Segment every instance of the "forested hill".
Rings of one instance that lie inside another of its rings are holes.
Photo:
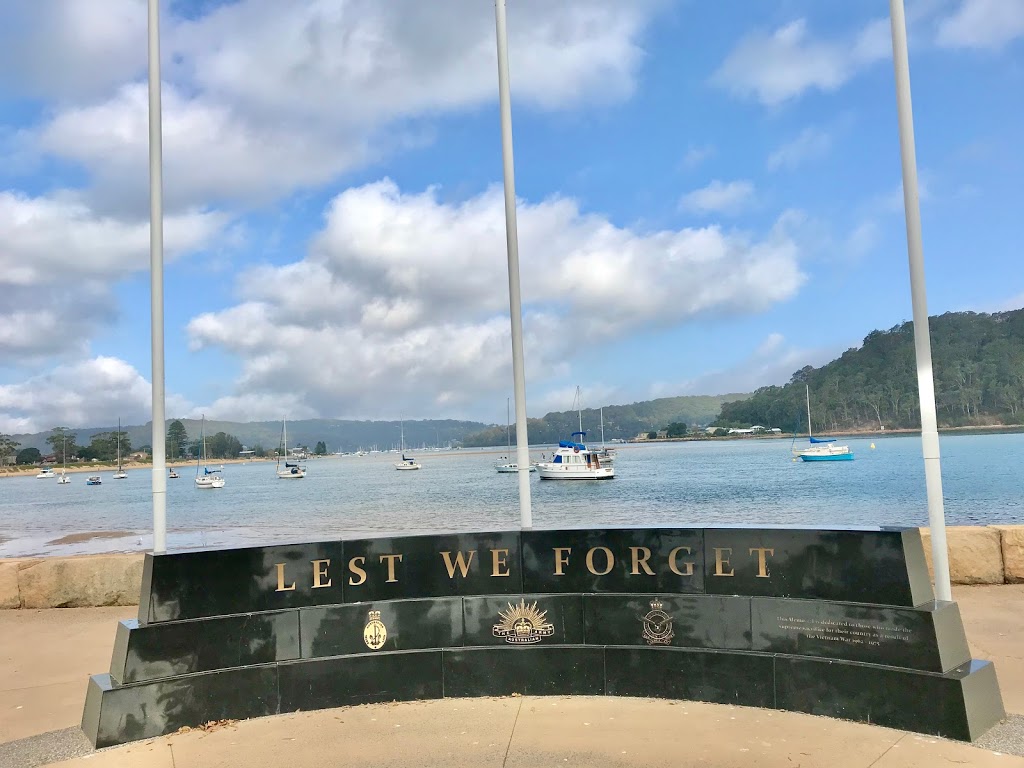
[[[716,424],[727,426],[749,426],[755,424],[789,430],[807,431],[805,384],[809,385],[814,432],[869,428],[920,428],[919,401],[912,322],[906,322],[887,331],[874,331],[866,337],[860,349],[852,349],[821,368],[806,367],[795,373],[787,385],[761,388],[744,401],[725,403]],[[994,314],[963,312],[930,317],[930,324],[938,422],[940,426],[1003,424],[1024,424],[1024,309]]]
[[[603,410],[605,440],[632,438],[641,432],[664,429],[666,425],[676,422],[684,424],[708,424],[719,412],[723,403],[749,396],[745,394],[725,394],[708,396],[684,396],[664,398],[624,405],[605,406]],[[560,412],[552,412],[539,419],[529,419],[527,427],[530,444],[547,444],[570,438],[571,433],[579,429],[580,414],[575,410]],[[506,430],[504,426],[496,426],[468,436],[464,440],[464,445],[474,447],[506,444]],[[589,441],[600,441],[601,411],[595,408],[582,409],[582,422]],[[511,429],[511,440],[515,441],[514,423]]]

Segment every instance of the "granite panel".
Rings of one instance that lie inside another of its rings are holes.
[[[699,593],[703,591],[702,579],[703,563],[702,531],[697,529],[623,529],[522,531],[524,591],[540,593]]]
[[[304,711],[368,703],[440,698],[444,695],[442,681],[441,650],[389,652],[378,655],[363,655],[310,659],[282,663],[278,666],[280,683],[280,712]]]
[[[751,650],[750,598],[697,595],[686,596],[586,595],[584,599],[587,644],[612,645],[654,645]]]
[[[299,611],[302,641],[301,658],[307,658],[459,646],[463,644],[462,600],[458,597],[387,601],[306,608]]]
[[[447,650],[443,651],[444,697],[499,696],[517,693],[525,695],[600,695],[604,693],[604,648],[583,646],[534,646],[517,647],[482,647]]]
[[[483,646],[494,645],[509,646],[566,644],[575,645],[584,643],[583,597],[579,595],[533,595],[493,597],[464,597],[465,646]]]
[[[116,684],[130,683],[197,672],[255,665],[299,658],[299,627],[297,611],[285,611],[153,624],[141,626],[134,620],[120,622],[110,674]]]
[[[704,591],[709,594],[802,598],[913,607],[918,596],[913,592],[904,550],[903,529],[861,531],[857,530],[737,529],[704,529]]]
[[[836,602],[763,598],[751,598],[751,620],[754,649],[773,653],[843,659],[937,672],[949,671],[971,659],[956,603],[936,602],[917,608],[898,608]]]
[[[687,648],[655,647],[647,648],[609,647],[605,649],[607,694],[612,695],[678,699],[767,708],[775,707],[774,680],[774,660],[771,655]]]
[[[345,542],[345,551],[350,565],[355,559],[366,575],[365,580],[350,577],[346,582],[344,603],[395,599],[486,594],[515,594],[523,592],[518,532],[498,532],[367,539]]]

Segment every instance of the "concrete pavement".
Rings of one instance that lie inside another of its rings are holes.
[[[68,768],[264,766],[446,766],[522,766],[555,765],[646,766],[828,766],[832,768],[959,765],[1024,768],[1024,759],[973,746],[866,725],[791,713],[688,702],[604,697],[512,697],[384,704],[270,717],[185,733],[88,754],[58,765]],[[79,725],[88,675],[108,669],[117,620],[135,615],[133,608],[0,611],[0,768],[22,768],[89,751],[77,732],[47,733]],[[988,587],[955,587],[974,656],[994,660],[1007,711],[1016,714],[988,735],[980,744],[1024,756],[1024,584]]]

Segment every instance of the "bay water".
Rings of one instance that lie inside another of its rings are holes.
[[[793,462],[787,438],[618,445],[615,479],[604,481],[541,481],[531,473],[534,528],[560,527],[782,525],[820,527],[927,525],[927,506],[919,435],[840,440],[856,453],[854,462]],[[200,491],[193,483],[195,468],[179,468],[180,478],[167,480],[168,549],[235,546],[433,532],[518,529],[519,521],[517,475],[496,473],[493,466],[505,449],[412,453],[424,469],[403,473],[393,469],[397,455],[335,456],[310,460],[305,480],[278,480],[273,462],[225,465],[226,488]],[[0,479],[0,557],[146,550],[152,546],[151,472],[137,468],[124,480],[113,480],[111,470],[101,472],[102,486],[86,486],[87,473],[73,473],[69,485],[30,476]],[[941,435],[945,511],[949,525],[1024,524],[1024,433],[954,434]],[[539,446],[531,451],[535,460],[552,448]],[[100,538],[78,535],[106,531]]]

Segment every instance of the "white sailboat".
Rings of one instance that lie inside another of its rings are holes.
[[[216,472],[207,467],[203,467],[203,475],[199,473],[201,461],[204,465],[206,460],[205,425],[205,415],[203,415],[201,426],[201,455],[197,459],[197,465],[195,483],[196,487],[200,489],[217,489],[225,487],[225,480]]]
[[[118,468],[117,472],[113,475],[113,479],[124,479],[127,477],[127,473],[123,468],[121,462],[120,441],[121,429],[121,423],[119,418],[118,422],[117,441],[117,454]]]
[[[832,445],[836,442],[834,438],[815,438],[812,433],[811,422],[811,414],[809,396],[809,385],[805,385],[808,421],[808,439],[811,447],[800,450],[792,450],[793,456],[798,457],[805,462],[828,461],[849,461],[854,459],[854,455],[847,446]]]
[[[511,460],[512,451],[511,450],[510,427],[510,401],[507,397],[506,431],[507,433],[507,448],[508,456],[502,457],[501,461],[494,466],[498,473],[518,473],[518,463]],[[531,465],[528,471],[532,472],[536,472],[536,467]]]
[[[603,413],[603,406],[600,410],[601,447],[601,448],[598,454],[603,464],[612,464],[615,459],[615,451],[607,447],[605,443],[605,439]]]
[[[404,418],[401,421],[401,452],[402,460],[394,465],[396,470],[417,470],[421,469],[421,465],[412,458],[407,458],[404,453]]]
[[[67,477],[66,470],[66,435],[62,435],[62,470],[58,480],[58,484],[69,484],[71,479]]]
[[[296,463],[288,463],[288,446],[286,426],[286,420],[284,418],[282,432],[282,447],[278,454],[277,467],[276,473],[278,478],[283,479],[300,479],[305,477],[306,473],[306,468]],[[281,461],[282,455],[284,458],[284,468],[281,467]]]

